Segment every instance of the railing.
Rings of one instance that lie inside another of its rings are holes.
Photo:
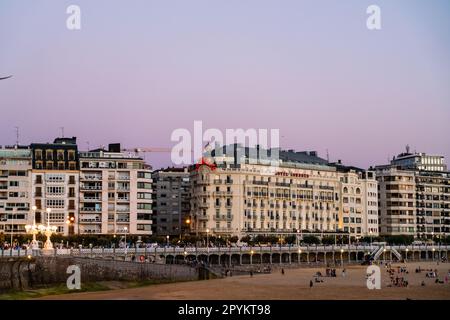
[[[113,254],[138,253],[175,254],[184,255],[185,251],[188,254],[205,254],[232,253],[249,254],[253,251],[254,254],[261,253],[309,253],[324,252],[357,251],[370,252],[374,250],[382,247],[367,245],[312,245],[308,246],[303,245],[299,246],[252,246],[230,247],[162,247],[140,248],[94,248],[54,249],[54,255],[66,255]],[[386,250],[414,250],[443,251],[450,251],[450,245],[424,245],[422,246],[385,246]],[[8,249],[4,250],[0,250],[0,257],[22,256],[33,255],[32,249],[24,250]],[[93,233],[100,232],[100,230],[84,230],[85,233]]]

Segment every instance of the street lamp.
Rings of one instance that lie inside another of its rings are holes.
[[[126,237],[128,230],[128,229],[125,225],[124,230],[124,235],[125,245],[125,249],[127,249],[127,244]]]
[[[167,242],[167,247],[169,247],[169,235],[166,236]]]
[[[340,249],[340,254],[341,262],[341,266],[343,266],[343,254],[344,250],[342,249]]]
[[[370,244],[372,247],[372,230],[369,231],[370,237]]]
[[[36,238],[36,236],[39,232],[39,228],[40,227],[36,226],[36,221],[35,216],[37,208],[36,206],[32,206],[33,216],[33,225],[26,225],[25,228],[27,233],[31,233],[33,237],[31,244],[31,249],[33,250],[37,250],[38,248],[38,244]]]
[[[406,255],[405,253],[406,257],[405,260],[409,259],[408,258],[408,253],[409,249],[407,247],[405,251],[406,251]]]
[[[17,209],[15,207],[14,210],[11,216],[11,241],[10,239],[11,250],[13,247],[13,240],[14,224],[14,211],[15,213]]]
[[[297,248],[299,245],[299,236],[300,230],[297,230]]]
[[[50,220],[51,207],[46,209],[47,217],[47,226],[41,225],[39,227],[40,232],[44,233],[47,238],[45,243],[44,246],[44,253],[45,251],[49,252],[48,251],[53,249],[53,245],[50,239],[51,235],[57,231],[57,227],[55,226],[50,226],[49,220]]]
[[[207,237],[207,247],[208,249],[207,249],[209,253],[209,235],[210,230],[208,229],[206,229]]]

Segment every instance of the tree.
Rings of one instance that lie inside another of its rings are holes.
[[[333,236],[323,236],[321,240],[322,244],[327,245],[331,245],[335,244],[335,237]]]
[[[312,235],[308,235],[303,237],[303,243],[310,244],[320,244],[320,239],[317,237]]]

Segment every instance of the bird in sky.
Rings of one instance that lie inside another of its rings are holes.
[[[0,80],[4,80],[12,77],[12,75],[5,77],[0,77]]]

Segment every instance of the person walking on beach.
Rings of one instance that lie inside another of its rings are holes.
[[[281,271],[282,275],[286,274],[285,273],[284,268],[282,268]]]
[[[310,282],[309,287],[312,288],[313,286],[313,282],[311,279]]]
[[[346,275],[346,269],[343,269],[342,273],[342,277],[345,277]]]

